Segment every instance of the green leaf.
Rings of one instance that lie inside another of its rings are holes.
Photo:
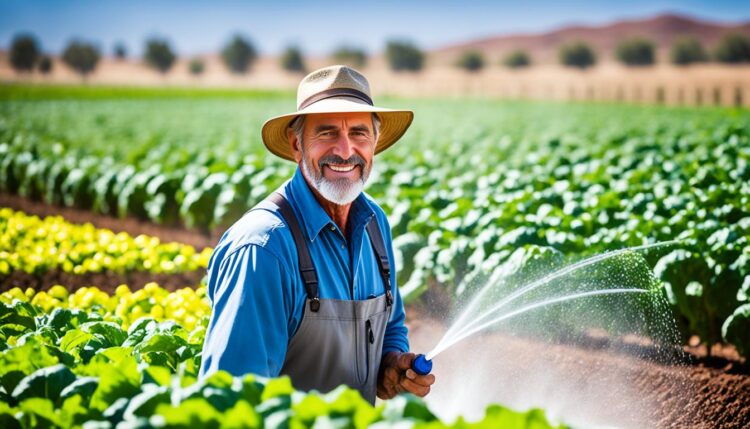
[[[143,391],[132,398],[129,403],[122,417],[126,420],[131,420],[137,417],[148,417],[154,413],[158,405],[163,404],[170,404],[170,393],[167,387],[150,384],[142,385]]]
[[[253,374],[246,374],[242,380],[242,384],[241,397],[253,406],[257,406],[261,401],[261,397],[264,387],[260,382],[258,382]]]
[[[96,321],[94,322],[88,322],[80,325],[80,329],[88,333],[101,335],[109,343],[108,347],[121,346],[127,337],[127,333],[121,329],[119,325],[113,322],[101,321]]]
[[[0,303],[0,326],[9,325],[9,324],[22,326],[24,328],[32,331],[36,329],[36,324],[33,311],[27,303],[23,303],[18,301],[12,305],[8,305],[4,303]]]
[[[740,354],[747,356],[750,352],[750,304],[743,304],[736,309],[731,316],[728,317],[722,326],[722,337],[729,343],[734,344]]]
[[[11,407],[6,403],[0,401],[0,427],[7,429],[21,429],[21,425],[19,421],[15,418],[16,409]]]
[[[205,428],[220,428],[222,417],[204,398],[192,398],[182,402],[177,408],[167,404],[159,404],[156,409],[156,414],[162,417],[164,425],[176,429]]]
[[[3,352],[0,356],[0,383],[6,392],[12,392],[23,378],[31,374],[38,369],[55,365],[60,361],[49,352],[47,347],[42,344],[35,342],[31,342],[13,348]]]
[[[262,427],[262,423],[260,415],[255,410],[250,403],[244,400],[239,400],[234,406],[225,412],[223,417],[222,428],[231,429],[253,429]]]
[[[60,347],[64,352],[73,354],[77,356],[79,354],[79,350],[85,343],[94,338],[93,334],[84,331],[80,329],[73,329],[66,332],[60,342]]]
[[[319,396],[313,393],[311,393],[304,396],[299,402],[293,403],[292,408],[297,418],[310,425],[317,417],[329,414],[328,404]]]
[[[45,398],[36,397],[27,399],[21,402],[18,407],[22,414],[21,421],[27,423],[23,426],[38,428],[67,427],[65,423],[55,411],[52,400]]]
[[[288,376],[282,376],[278,378],[270,379],[267,383],[263,392],[260,400],[264,402],[269,399],[281,396],[287,396],[292,394],[295,390],[292,385],[291,380]]]
[[[63,389],[77,378],[65,365],[58,364],[53,366],[40,369],[22,379],[13,391],[12,395],[18,402],[31,397],[47,398],[53,401],[57,401]]]
[[[85,406],[88,402],[88,400],[84,400],[80,395],[75,395],[63,400],[59,412],[61,417],[69,428],[74,425],[81,425],[86,421],[94,417],[94,413]]]
[[[75,395],[80,395],[85,405],[88,404],[89,401],[94,392],[97,388],[99,383],[99,377],[80,377],[62,390],[60,394],[60,399],[64,401],[69,398]]]
[[[152,317],[142,317],[135,321],[128,330],[128,337],[121,345],[131,347],[138,345],[148,335],[156,331],[158,324]]]
[[[402,394],[386,402],[383,412],[383,418],[388,421],[395,422],[407,418],[413,419],[426,422],[437,420],[434,414],[428,408],[424,402],[415,396],[410,394]]]
[[[106,418],[108,422],[114,425],[123,420],[124,413],[129,403],[129,398],[124,397],[115,400],[111,405],[102,412],[102,417]]]
[[[90,375],[100,376],[100,383],[91,398],[90,407],[97,410],[102,411],[106,410],[114,401],[120,398],[131,398],[140,392],[141,378],[137,368],[137,364],[133,358],[128,359],[124,359],[116,364],[117,371],[112,371],[113,365],[107,364],[103,364],[99,362],[90,364],[87,370]]]
[[[169,369],[161,366],[148,365],[140,369],[142,376],[142,383],[145,384],[150,383],[162,386],[169,386],[171,382],[171,373]]]

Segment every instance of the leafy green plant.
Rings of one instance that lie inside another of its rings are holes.
[[[257,428],[278,425],[309,427],[335,424],[363,429],[379,421],[386,425],[413,424],[429,424],[433,427],[454,427],[440,422],[421,400],[408,394],[374,407],[364,400],[357,391],[342,386],[326,394],[297,392],[287,377],[267,379],[250,374],[236,377],[222,371],[197,379],[200,355],[207,318],[190,333],[170,319],[160,322],[148,317],[137,319],[127,327],[106,319],[119,320],[102,306],[94,305],[87,311],[57,308],[49,312],[33,303],[39,295],[30,294],[32,299],[17,290],[0,294],[0,333],[7,348],[0,350],[0,418],[4,427],[116,427],[132,425],[148,425],[174,427],[240,427]],[[485,418],[478,425],[498,425],[511,428],[552,428],[541,410],[520,413],[496,405],[488,408]],[[465,423],[460,419],[456,427],[464,427]]]
[[[175,243],[161,243],[158,238],[141,235],[133,237],[125,233],[115,233],[106,229],[98,229],[89,224],[79,225],[68,223],[58,216],[52,216],[42,219],[5,208],[0,208],[0,278],[17,270],[32,274],[42,274],[48,271],[58,269],[64,272],[79,274],[104,271],[120,273],[134,271],[163,272],[168,273],[187,272],[206,268],[212,249],[207,248],[198,253],[192,246]]]

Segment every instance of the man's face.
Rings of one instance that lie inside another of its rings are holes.
[[[295,158],[300,165],[307,180],[325,199],[335,204],[344,205],[354,200],[362,191],[371,169],[375,146],[375,138],[371,114],[367,112],[356,113],[312,114],[306,116],[301,145],[293,134],[290,137]]]

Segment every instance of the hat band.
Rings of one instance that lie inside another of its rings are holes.
[[[298,110],[302,110],[307,107],[321,100],[334,97],[347,96],[357,98],[372,106],[374,101],[366,94],[353,88],[334,88],[322,91],[311,96],[301,103]]]

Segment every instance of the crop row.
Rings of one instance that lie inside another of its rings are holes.
[[[0,421],[3,428],[73,427],[96,428],[133,427],[143,428],[160,427],[178,428],[205,427],[257,428],[264,427],[385,427],[482,428],[486,427],[543,428],[551,427],[540,410],[520,413],[497,406],[489,407],[482,421],[469,424],[460,419],[453,426],[440,422],[420,399],[402,396],[374,407],[362,399],[357,392],[343,386],[325,395],[295,391],[288,378],[266,379],[250,375],[235,378],[223,370],[203,379],[197,378],[206,317],[190,332],[169,318],[159,322],[154,317],[143,317],[130,321],[118,316],[119,306],[112,311],[114,301],[125,300],[141,292],[131,293],[124,287],[112,298],[92,287],[69,296],[63,288],[53,288],[45,294],[15,289],[0,295]],[[171,295],[154,284],[147,288],[154,305],[169,306],[187,296],[193,297],[192,311],[206,306],[199,297],[203,292],[177,291]],[[71,306],[80,303],[82,308]]]
[[[208,248],[198,252],[191,246],[178,243],[161,243],[158,238],[144,235],[133,237],[123,232],[115,233],[107,229],[97,228],[90,224],[71,224],[59,216],[49,216],[42,219],[6,208],[0,208],[0,277],[18,270],[33,274],[40,274],[50,270],[57,269],[68,273],[79,274],[104,271],[118,273],[137,271],[146,271],[156,273],[178,273],[207,268],[212,249]]]
[[[750,116],[746,111],[652,108],[600,105],[512,104],[483,101],[399,101],[394,104],[412,106],[418,118],[404,140],[377,158],[367,190],[388,212],[397,252],[400,289],[407,300],[415,299],[432,284],[445,289],[458,299],[475,290],[477,279],[508,261],[516,250],[552,252],[569,261],[609,250],[659,241],[679,240],[666,254],[647,255],[676,311],[685,335],[697,334],[706,342],[729,340],[745,351],[750,348],[746,340],[732,334],[750,298]],[[229,224],[291,175],[293,167],[267,156],[258,138],[260,123],[273,112],[284,111],[283,100],[258,98],[246,100],[62,101],[7,102],[0,104],[0,112],[8,119],[0,125],[0,190],[112,214],[129,214],[166,223],[182,223],[206,229]]]

